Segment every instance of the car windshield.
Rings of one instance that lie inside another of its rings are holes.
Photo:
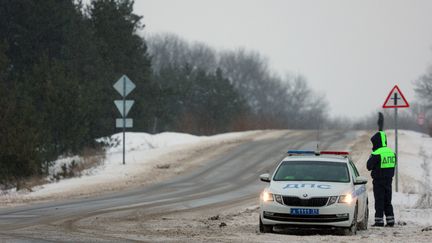
[[[278,181],[316,181],[339,182],[349,182],[349,175],[347,166],[345,163],[331,162],[309,161],[284,161],[278,169],[274,176],[273,180]]]

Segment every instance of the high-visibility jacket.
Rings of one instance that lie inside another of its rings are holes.
[[[395,154],[390,148],[386,147],[382,147],[372,152],[372,155],[379,155],[380,157],[380,168],[382,169],[391,168],[395,168],[396,162],[396,158]]]
[[[394,176],[394,169],[396,165],[396,158],[395,153],[391,149],[387,147],[387,138],[385,132],[377,132],[372,136],[371,140],[373,147],[371,155],[367,162],[367,168],[371,173],[372,179],[391,178]]]

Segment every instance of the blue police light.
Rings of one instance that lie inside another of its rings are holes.
[[[296,155],[309,154],[313,154],[317,153],[315,151],[301,150],[289,150],[287,153],[291,155]]]

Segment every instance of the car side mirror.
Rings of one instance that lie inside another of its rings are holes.
[[[267,173],[260,175],[260,180],[264,182],[270,182],[270,175]]]
[[[359,176],[355,178],[354,185],[359,185],[366,184],[368,180],[367,178],[362,176]]]

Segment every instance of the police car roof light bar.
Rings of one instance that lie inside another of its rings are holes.
[[[349,155],[349,152],[343,151],[321,151],[320,154],[335,155]]]
[[[289,150],[287,153],[291,155],[296,155],[309,154],[313,154],[317,153],[315,151],[301,150]]]

